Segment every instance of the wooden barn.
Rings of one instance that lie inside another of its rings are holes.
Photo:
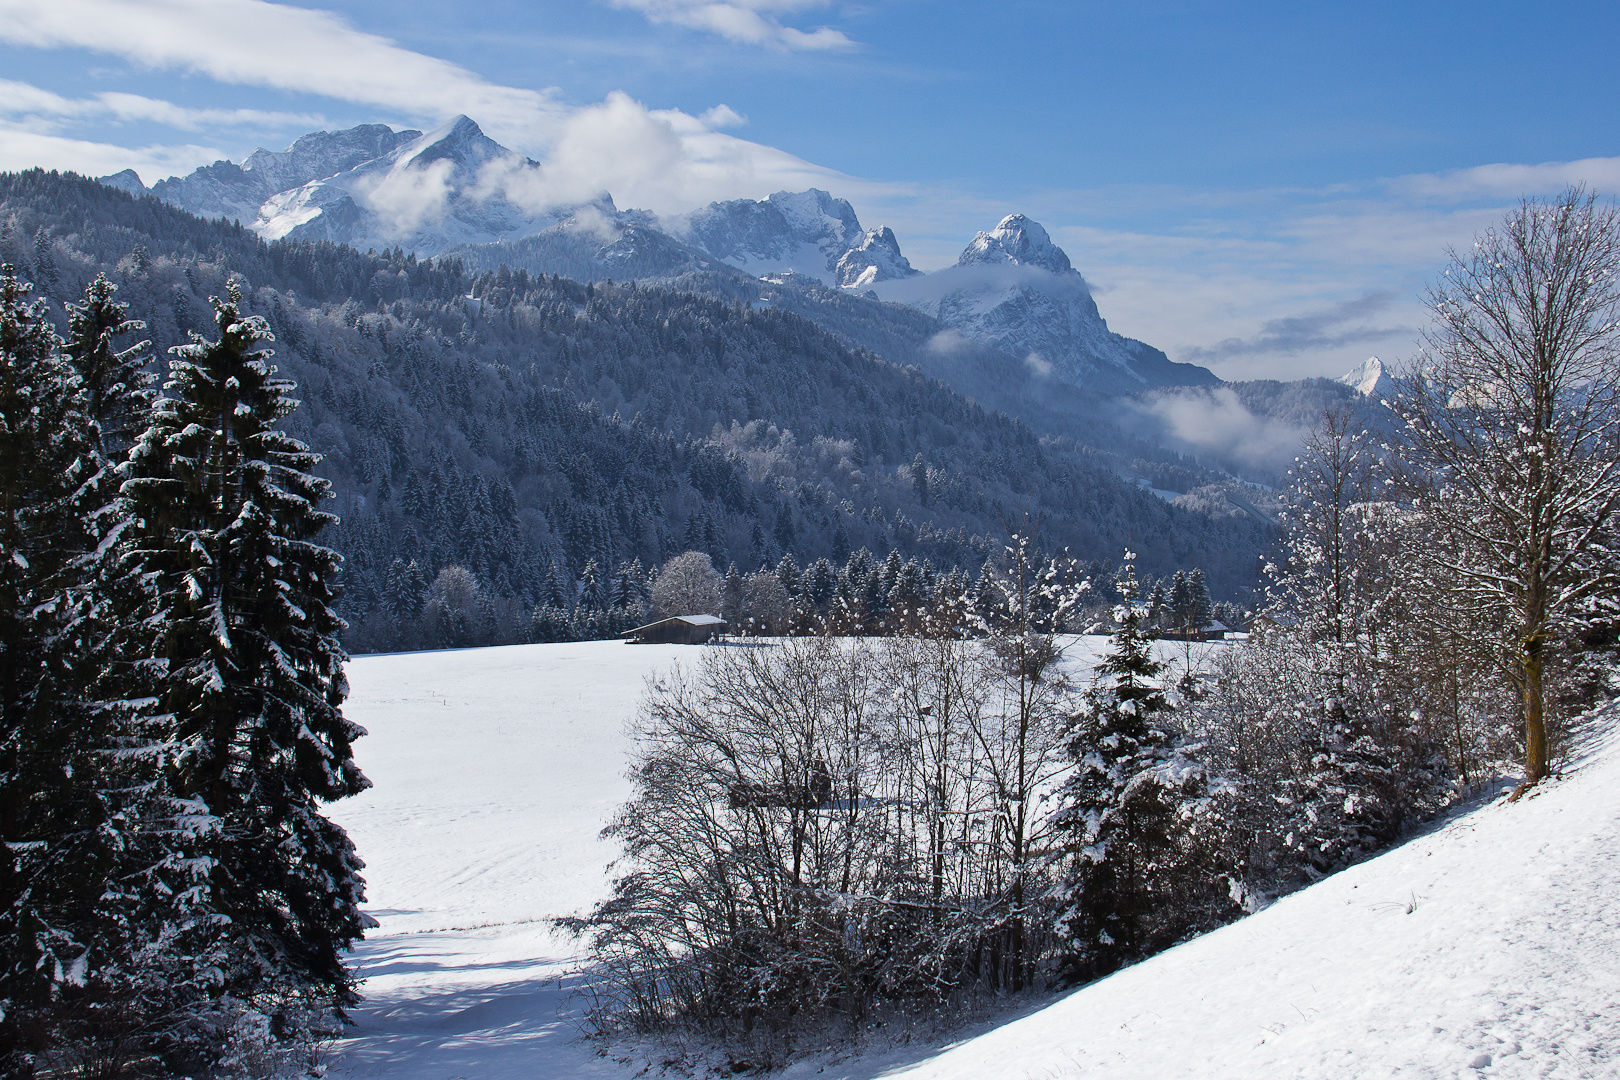
[[[636,628],[627,635],[629,643],[652,644],[702,644],[727,631],[729,625],[717,616],[701,614],[671,617]]]
[[[1197,630],[1169,629],[1158,631],[1159,640],[1204,642],[1225,640],[1231,629],[1216,619],[1207,626]]]

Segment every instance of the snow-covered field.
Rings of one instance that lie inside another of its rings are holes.
[[[334,1053],[334,1072],[362,1078],[521,1078],[619,1075],[578,1040],[566,974],[577,946],[549,930],[545,918],[583,910],[606,892],[604,867],[613,854],[597,833],[630,788],[623,777],[629,745],[622,729],[650,674],[695,649],[594,642],[363,657],[351,662],[348,716],[369,730],[356,754],[374,787],[333,809],[367,862],[368,910],[381,924],[355,952],[366,1000],[356,1014],[356,1033]]]
[[[1367,1077],[1620,1077],[1620,717],[1620,711],[1601,722],[1561,778],[1519,805],[1488,804],[1250,917],[958,1044],[846,1060],[820,1059],[789,1069],[788,1078],[973,1080],[1078,1077],[1172,1078]],[[596,833],[627,792],[624,725],[649,674],[698,657],[699,648],[594,642],[359,658],[350,667],[349,715],[371,731],[356,752],[375,788],[333,808],[368,864],[369,910],[382,924],[355,953],[365,995],[354,1032],[331,1055],[334,1075],[428,1080],[628,1076],[629,1072],[578,1040],[568,974],[578,946],[548,930],[546,917],[583,910],[604,893],[610,849]],[[1074,654],[1082,665],[1099,639],[1084,639]]]

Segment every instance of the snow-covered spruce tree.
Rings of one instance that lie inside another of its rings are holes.
[[[1204,768],[1190,757],[1171,718],[1171,705],[1159,681],[1165,666],[1153,657],[1134,567],[1135,554],[1127,550],[1110,648],[1095,667],[1095,681],[1069,731],[1068,751],[1075,768],[1060,791],[1053,820],[1067,854],[1067,872],[1061,891],[1065,903],[1057,924],[1065,978],[1076,982],[1095,978],[1165,948],[1190,933],[1215,926],[1239,914],[1226,868],[1222,864],[1221,817],[1213,805]]]
[[[320,459],[276,426],[297,406],[290,382],[276,379],[263,343],[272,338],[262,318],[242,314],[240,290],[233,282],[225,299],[212,299],[218,337],[175,348],[169,380],[130,456],[123,492],[133,516],[131,553],[154,578],[157,598],[146,622],[146,651],[162,668],[154,688],[173,745],[167,783],[192,809],[187,855],[209,869],[197,892],[215,927],[224,964],[216,991],[222,1001],[270,1016],[272,1034],[290,1036],[309,1013],[342,1008],[355,1001],[352,977],[341,953],[363,934],[361,864],[345,832],[322,815],[320,804],[356,793],[369,785],[352,758],[351,742],[364,733],[339,710],[346,691],[338,618],[332,611],[340,558],[311,539],[335,518],[317,508],[328,492],[327,482],[309,473]]]
[[[146,323],[128,318],[128,305],[113,300],[118,287],[100,274],[88,284],[82,302],[68,304],[69,324],[66,351],[80,378],[89,414],[99,424],[102,451],[111,459],[121,459],[133,441],[153,395],[149,389],[153,380],[144,369],[150,358],[150,342],[143,339],[120,348],[117,340],[146,330]]]
[[[147,1040],[170,1021],[187,988],[169,977],[151,946],[165,934],[179,875],[164,874],[167,857],[153,789],[153,758],[127,693],[129,671],[116,663],[120,617],[135,609],[140,583],[121,581],[113,551],[121,521],[112,508],[115,478],[102,452],[93,401],[46,318],[44,300],[28,301],[26,288],[7,268],[0,272],[0,518],[0,835],[8,849],[0,867],[0,1054],[8,1076],[100,1064],[114,1071],[145,1051]]]
[[[34,1054],[47,1047],[56,988],[75,977],[74,965],[84,953],[63,892],[85,884],[67,879],[59,862],[85,808],[73,768],[87,764],[74,656],[63,635],[73,618],[74,559],[90,545],[82,488],[92,471],[95,436],[74,371],[63,357],[43,299],[29,299],[30,287],[7,265],[0,268],[0,839],[6,846],[0,864],[0,1058],[8,1075],[30,1075]]]

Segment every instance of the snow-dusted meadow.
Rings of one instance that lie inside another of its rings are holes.
[[[334,809],[367,862],[368,910],[380,923],[354,955],[366,999],[356,1014],[357,1030],[334,1054],[336,1071],[359,1077],[482,1078],[617,1075],[617,1068],[598,1059],[559,1010],[572,1007],[565,977],[577,946],[549,930],[546,918],[585,909],[605,893],[605,865],[613,853],[596,835],[629,788],[623,776],[629,744],[623,729],[650,673],[668,666],[684,648],[592,642],[364,657],[351,662],[348,715],[369,730],[358,756],[374,787]]]
[[[1080,1077],[1620,1077],[1620,738],[1612,715],[1601,722],[1563,776],[1517,807],[1490,803],[1252,916],[948,1048],[919,1047],[861,1058],[819,1058],[788,1070],[787,1077],[963,1079]],[[546,917],[580,911],[605,894],[610,849],[596,834],[629,789],[622,775],[630,747],[623,730],[650,675],[701,656],[700,648],[591,642],[358,658],[351,666],[348,714],[370,731],[356,753],[374,788],[332,808],[367,860],[368,910],[381,923],[355,953],[364,995],[353,1034],[332,1053],[333,1074],[429,1080],[628,1076],[631,1072],[579,1040],[569,976],[578,945],[550,931]],[[1069,655],[1082,671],[1105,639],[1080,639]],[[1182,660],[1183,647],[1165,645],[1162,656]]]

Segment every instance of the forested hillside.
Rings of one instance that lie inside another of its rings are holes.
[[[425,585],[448,565],[468,566],[496,638],[520,637],[529,610],[551,596],[571,603],[587,563],[603,578],[695,548],[748,571],[791,553],[800,565],[864,548],[975,569],[1012,528],[1036,528],[1040,545],[1090,560],[1113,560],[1129,541],[1150,573],[1201,566],[1216,597],[1234,596],[1248,584],[1269,532],[1250,519],[1188,513],[1124,482],[1097,452],[985,409],[921,372],[848,347],[798,314],[665,287],[576,281],[500,270],[471,275],[455,262],[429,263],[398,251],[363,254],[332,243],[263,242],[252,233],[76,177],[36,171],[0,177],[0,255],[56,302],[74,298],[97,272],[105,272],[147,328],[157,357],[209,323],[208,297],[239,276],[247,310],[268,317],[282,373],[296,379],[303,404],[285,423],[323,455],[343,524],[324,538],[348,556],[344,614],[359,628],[374,614],[420,602]]]

